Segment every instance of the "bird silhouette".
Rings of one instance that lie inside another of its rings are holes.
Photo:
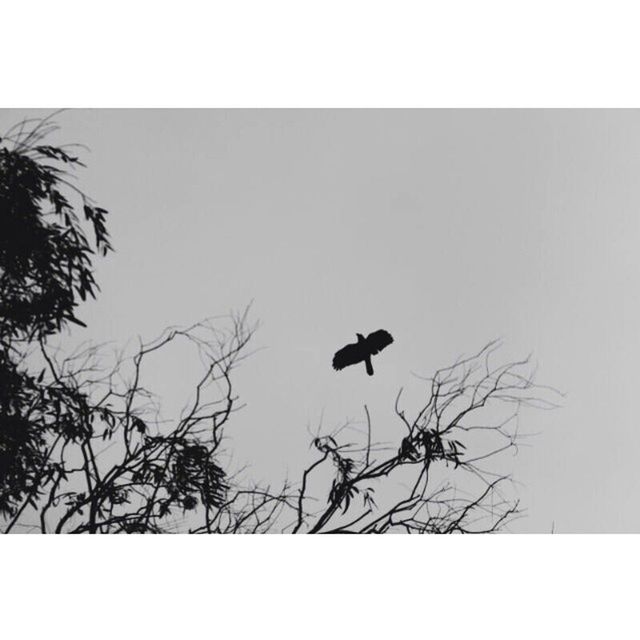
[[[393,342],[393,337],[385,330],[381,329],[371,333],[365,338],[362,334],[357,333],[357,343],[351,343],[342,348],[335,353],[332,364],[335,370],[340,370],[348,366],[361,362],[365,362],[367,374],[371,376],[374,374],[371,360],[371,356],[377,354],[383,349]]]

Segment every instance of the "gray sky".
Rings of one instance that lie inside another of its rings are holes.
[[[250,462],[258,478],[278,478],[310,459],[308,425],[316,427],[321,417],[328,430],[347,418],[361,419],[364,402],[371,408],[373,424],[388,435],[401,430],[392,408],[399,386],[407,387],[407,410],[417,410],[421,383],[411,372],[427,375],[499,336],[505,341],[500,355],[505,361],[533,352],[539,381],[567,392],[562,410],[524,413],[520,428],[537,434],[511,463],[528,516],[510,527],[515,531],[599,531],[640,531],[638,451],[640,440],[635,411],[640,355],[640,262],[637,257],[640,244],[640,111],[509,110],[271,110],[79,110],[58,116],[62,130],[56,141],[79,142],[91,147],[79,184],[110,212],[109,225],[116,253],[96,264],[101,295],[79,314],[90,327],[81,337],[122,342],[139,334],[151,338],[169,324],[188,323],[254,302],[253,315],[262,322],[254,345],[265,347],[237,372],[237,389],[248,405],[228,426],[240,462]],[[397,342],[374,360],[376,375],[370,379],[357,367],[336,374],[330,367],[332,352],[356,336],[383,327],[392,332]],[[158,368],[156,390],[171,397],[187,394],[189,379],[180,359]],[[0,131],[27,115],[46,112],[0,110]]]

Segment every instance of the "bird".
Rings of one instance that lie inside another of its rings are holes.
[[[366,338],[361,334],[357,332],[357,343],[348,344],[336,352],[333,358],[332,365],[335,370],[341,370],[346,367],[364,361],[367,373],[371,377],[374,373],[371,360],[371,356],[377,354],[394,341],[390,333],[385,330],[381,329],[369,334]]]

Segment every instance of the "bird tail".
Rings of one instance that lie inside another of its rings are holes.
[[[368,375],[371,376],[374,374],[374,370],[373,370],[371,358],[367,358],[365,362],[366,366],[366,370]]]

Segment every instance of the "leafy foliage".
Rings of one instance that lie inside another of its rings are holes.
[[[72,171],[83,164],[65,148],[43,144],[43,139],[57,128],[48,120],[23,122],[0,139],[0,514],[8,523],[5,531],[11,531],[25,515],[37,513],[42,531],[160,532],[173,512],[221,508],[227,491],[226,474],[213,457],[220,441],[196,432],[204,416],[196,415],[199,405],[172,429],[163,430],[136,405],[149,395],[139,383],[140,369],[145,356],[186,333],[170,330],[158,343],[142,348],[132,360],[135,374],[133,383],[121,395],[113,388],[99,398],[94,397],[100,382],[87,383],[82,374],[96,370],[91,358],[97,354],[92,347],[59,363],[46,341],[69,323],[85,326],[76,314],[78,304],[97,293],[92,260],[96,254],[106,255],[112,249],[106,227],[106,212],[72,184]],[[246,339],[237,324],[230,351],[222,348],[203,378],[202,384],[226,381],[239,351]],[[234,399],[227,394],[223,409],[208,416],[217,423],[214,435],[230,414]],[[114,445],[121,455],[120,460],[101,455]],[[90,241],[84,228],[93,233]]]
[[[26,362],[30,347],[44,342],[46,338],[58,332],[69,322],[83,325],[74,312],[79,301],[95,295],[97,288],[93,275],[91,258],[94,251],[76,214],[80,206],[94,233],[93,247],[105,256],[111,247],[105,225],[106,210],[98,207],[69,181],[73,169],[82,163],[63,149],[39,143],[56,128],[46,119],[42,121],[26,121],[10,130],[0,142],[0,513],[13,514],[26,495],[32,502],[42,481],[50,472],[46,450],[49,436],[76,439],[87,429],[86,417],[79,413],[78,399],[70,399],[62,389],[43,383],[43,370],[37,375],[29,373]]]
[[[74,314],[78,302],[96,294],[97,288],[93,275],[91,258],[94,251],[79,221],[77,210],[81,205],[82,213],[93,229],[95,250],[105,255],[112,249],[105,226],[106,210],[93,204],[91,200],[68,182],[69,171],[81,164],[77,158],[56,147],[28,144],[38,139],[37,127],[34,139],[25,135],[0,139],[0,144],[13,140],[13,145],[0,148],[0,339],[6,348],[9,340],[43,338],[59,331],[68,322],[84,325]],[[72,195],[81,201],[75,207],[72,203]]]

